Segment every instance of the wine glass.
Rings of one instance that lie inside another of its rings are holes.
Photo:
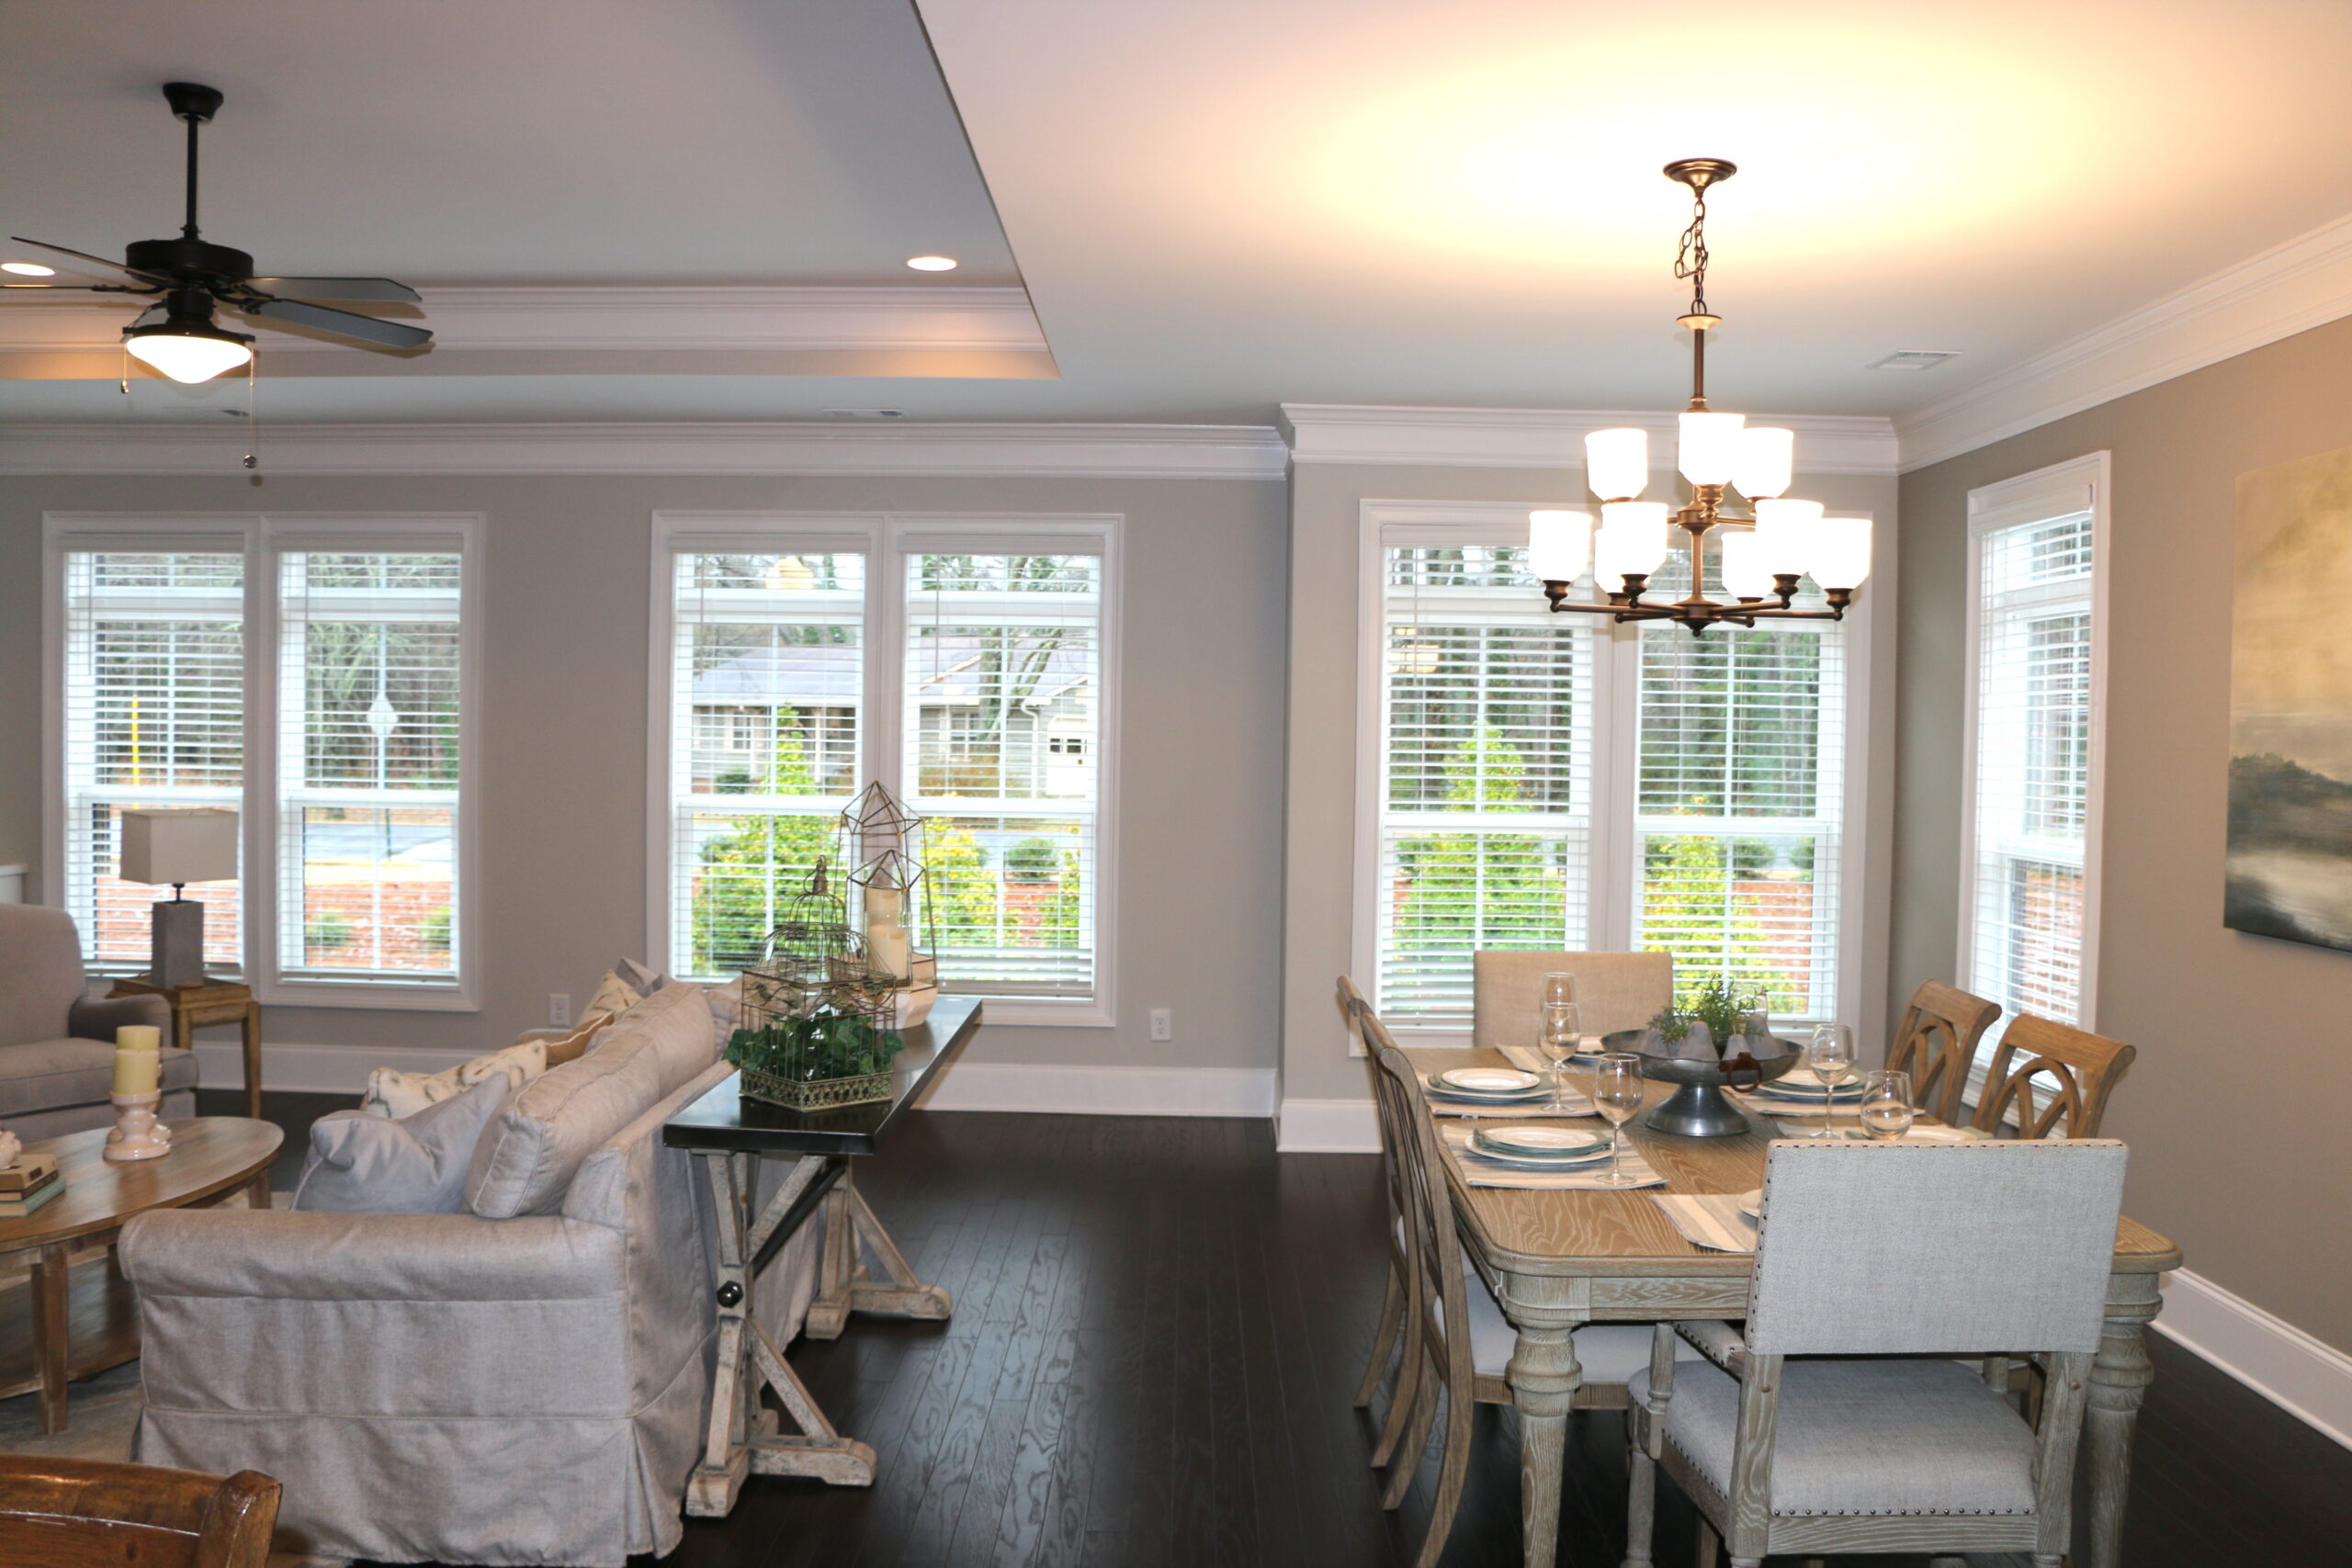
[[[1858,1118],[1865,1133],[1872,1138],[1897,1139],[1910,1129],[1917,1114],[1912,1102],[1909,1072],[1894,1068],[1866,1073],[1863,1092],[1858,1106]]]
[[[1539,1044],[1543,1054],[1552,1064],[1552,1091],[1549,1108],[1555,1111],[1565,1111],[1564,1085],[1565,1064],[1576,1050],[1581,1029],[1580,1009],[1576,1003],[1546,1003],[1543,1012],[1543,1026],[1539,1035]]]
[[[1826,1022],[1814,1029],[1806,1053],[1806,1065],[1824,1087],[1824,1125],[1819,1136],[1834,1136],[1838,1134],[1832,1123],[1835,1088],[1851,1075],[1855,1063],[1855,1048],[1852,1030],[1849,1026]]]
[[[1597,1109],[1612,1125],[1611,1169],[1601,1180],[1610,1185],[1626,1185],[1634,1179],[1622,1171],[1623,1125],[1640,1111],[1645,1089],[1638,1054],[1613,1052],[1602,1055],[1596,1065],[1595,1078],[1589,1095]]]

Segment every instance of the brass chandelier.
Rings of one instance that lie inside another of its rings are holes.
[[[1709,310],[1704,292],[1708,256],[1704,231],[1707,190],[1737,172],[1727,160],[1686,158],[1666,165],[1663,174],[1693,192],[1693,219],[1681,237],[1674,276],[1691,282],[1690,307],[1678,321],[1692,335],[1692,396],[1679,420],[1677,464],[1691,499],[1679,509],[1639,498],[1650,480],[1646,432],[1636,427],[1598,430],[1586,436],[1588,488],[1600,500],[1599,530],[1588,512],[1541,510],[1530,513],[1530,564],[1553,610],[1608,615],[1617,622],[1670,620],[1697,634],[1724,622],[1748,627],[1770,619],[1841,620],[1871,567],[1870,520],[1826,517],[1823,504],[1785,496],[1793,473],[1793,432],[1745,425],[1745,415],[1710,410],[1704,385],[1706,336],[1723,320]],[[1690,565],[1688,595],[1673,602],[1645,602],[1650,581],[1668,558],[1672,526],[1684,530]],[[1707,597],[1704,568],[1709,534],[1715,537],[1723,601]],[[1794,608],[1801,580],[1809,575],[1824,592],[1824,608]],[[1569,597],[1588,566],[1606,602]],[[1735,490],[1749,505],[1745,514],[1724,510],[1725,498]]]

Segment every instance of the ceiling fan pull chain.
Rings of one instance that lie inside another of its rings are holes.
[[[257,391],[260,357],[256,353],[248,363],[248,403],[247,415],[249,438],[248,450],[243,459],[243,467],[249,471],[258,469],[261,441],[257,408]]]

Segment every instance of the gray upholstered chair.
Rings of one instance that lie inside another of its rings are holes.
[[[2127,1150],[2116,1141],[1924,1145],[1778,1141],[1768,1155],[1759,1242],[1745,1325],[1681,1324],[1678,1334],[1708,1358],[1679,1368],[1670,1358],[1676,1333],[1659,1329],[1650,1368],[1634,1379],[1632,1495],[1626,1568],[1648,1565],[1657,1467],[1675,1478],[1729,1548],[1734,1568],[1753,1568],[1769,1554],[2030,1552],[2037,1568],[2058,1568],[2068,1545],[2074,1460],[2110,1270]],[[2044,1373],[2047,1390],[2032,1424],[1966,1364],[1948,1358],[2023,1346]]]
[[[155,996],[103,1000],[88,999],[80,942],[73,918],[62,909],[27,905],[0,905],[0,1124],[28,1142],[111,1124],[116,1116],[110,1103],[115,1030],[123,1025],[153,1025],[170,1033],[170,1004]],[[193,1052],[167,1046],[163,1050],[161,1115],[166,1119],[192,1116],[198,1067]]]
[[[1399,1319],[1402,1356],[1374,1464],[1394,1462],[1382,1502],[1387,1509],[1399,1506],[1420,1463],[1442,1396],[1445,1420],[1437,1494],[1415,1568],[1430,1568],[1443,1551],[1465,1480],[1476,1404],[1512,1402],[1505,1375],[1517,1334],[1458,1242],[1441,1143],[1414,1068],[1349,981],[1340,984],[1374,1066],[1374,1089],[1385,1157],[1396,1175],[1396,1190],[1401,1210],[1392,1240],[1405,1274]],[[1626,1383],[1651,1354],[1650,1331],[1641,1325],[1593,1325],[1576,1329],[1572,1340],[1585,1377],[1574,1399],[1577,1407],[1623,1407]],[[1358,1404],[1366,1404],[1386,1360],[1387,1325]]]
[[[1474,1044],[1482,1047],[1537,1044],[1542,982],[1546,974],[1564,971],[1576,976],[1584,1033],[1598,1034],[1641,1027],[1672,1000],[1674,959],[1667,953],[1601,953],[1498,949],[1477,951],[1474,956]]]

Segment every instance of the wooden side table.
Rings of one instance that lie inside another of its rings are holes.
[[[192,1030],[209,1025],[236,1022],[242,1025],[247,1116],[261,1118],[261,1038],[260,1010],[249,987],[243,984],[211,980],[176,987],[159,987],[137,977],[119,979],[108,993],[109,998],[146,995],[161,996],[173,1007],[173,1043],[181,1048],[192,1048]]]

